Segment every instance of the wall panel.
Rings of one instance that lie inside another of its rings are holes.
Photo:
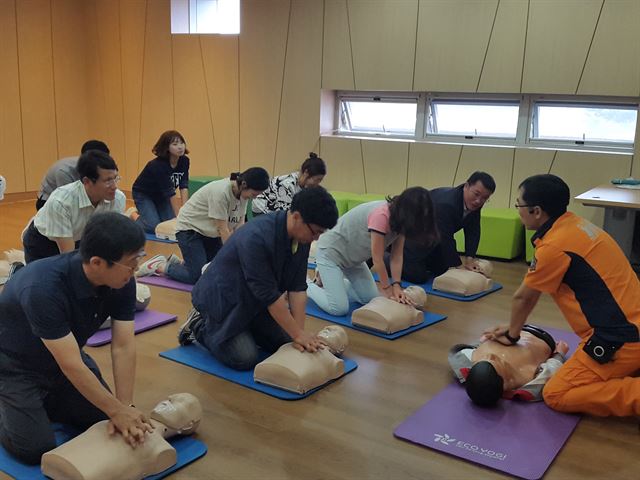
[[[161,133],[167,130],[174,129],[175,123],[175,108],[173,94],[173,58],[171,46],[171,35],[169,30],[170,18],[169,0],[154,0],[147,3],[143,65],[140,128],[138,171],[142,170],[147,161],[153,158],[151,150]]]
[[[273,169],[273,160],[275,152],[277,128],[282,91],[284,64],[290,9],[290,2],[285,0],[265,2],[258,0],[242,1],[242,32],[240,36],[239,58],[240,72],[240,163],[241,171],[252,166],[262,166],[269,170]]]
[[[566,152],[559,151],[554,162],[550,173],[560,176],[569,185],[571,194],[570,210],[588,219],[597,225],[602,227],[603,213],[603,208],[586,207],[573,200],[574,197],[598,185],[610,183],[611,178],[628,176],[631,166],[631,156],[607,154]],[[602,167],[606,164],[606,169]]]
[[[57,0],[52,2],[52,41],[54,81],[56,105],[56,114],[58,149],[58,156],[63,157],[79,154],[81,146],[90,136],[88,104],[89,93],[87,58],[88,54],[86,38],[88,33],[85,12],[83,6],[83,0]],[[51,164],[56,159],[50,159]]]
[[[0,9],[2,13],[0,17],[0,63],[4,69],[0,77],[0,92],[2,92],[2,106],[0,110],[0,149],[3,153],[1,163],[0,173],[7,179],[7,193],[20,192],[25,191],[25,166],[23,153],[19,71],[18,70],[18,51],[16,27],[16,10],[14,0],[0,0]]]
[[[317,151],[319,139],[321,61],[322,57],[322,24],[317,20],[322,18],[322,3],[305,0],[293,0],[292,5],[291,20],[289,29],[283,86],[283,93],[280,106],[279,125],[274,163],[271,172],[274,176],[297,170],[310,151]]]
[[[190,174],[195,175],[217,175],[219,171],[211,111],[201,53],[200,36],[190,35],[173,35],[172,39],[174,95],[175,107],[175,127],[184,136],[188,143],[189,155],[191,161]]]
[[[144,57],[147,4],[146,0],[120,0],[120,51],[122,79],[123,115],[125,154],[125,161],[127,165],[127,176],[123,182],[123,187],[130,188],[139,172],[139,159],[147,160],[151,159],[151,145],[146,146],[141,153],[140,146],[141,106]]]
[[[399,194],[406,188],[407,184],[408,154],[409,143],[400,142],[383,142],[375,140],[363,140],[362,145],[367,193],[392,194]]]
[[[596,25],[602,0],[538,0],[530,3],[529,23],[528,25],[522,91],[526,93],[542,93],[575,94]]]
[[[513,179],[511,187],[511,197],[508,205],[514,205],[518,195],[518,185],[526,178],[533,175],[548,173],[557,154],[554,150],[547,150],[520,149],[515,152]]]
[[[475,92],[476,90],[496,10],[497,0],[420,0],[416,56],[414,89],[419,90],[454,92]]]
[[[423,186],[430,189],[447,186],[453,186],[455,174],[462,147],[455,145],[433,144],[423,144],[415,143],[410,145],[409,155],[408,178],[407,186]]]
[[[354,90],[354,74],[350,30],[347,11],[347,0],[324,0],[324,7],[323,59],[322,64],[322,88],[340,90]]]
[[[494,179],[496,183],[496,189],[490,200],[490,206],[496,208],[506,208],[509,206],[511,179],[513,168],[513,154],[514,150],[510,148],[495,148],[468,146],[464,146],[462,153],[454,184],[457,185],[465,182],[474,171],[484,171],[490,174]]]
[[[201,46],[200,59],[204,67],[210,112],[211,112],[217,164],[211,159],[207,159],[204,165],[206,171],[213,172],[217,165],[219,175],[223,176],[240,170],[239,143],[239,92],[238,37],[229,35],[205,35],[200,37]]]
[[[503,93],[515,93],[520,92],[526,30],[528,3],[521,0],[503,0],[499,4],[478,87],[478,92]]]
[[[379,0],[375,2],[368,0],[350,0],[348,4],[356,89],[371,90],[411,90],[413,81],[416,32],[416,23],[418,0]]]
[[[328,173],[322,185],[329,190],[347,191],[357,193],[365,193],[365,185],[362,158],[362,148],[361,141],[357,140],[333,137],[322,137],[320,144],[320,156],[324,159],[327,164]]]
[[[640,92],[640,28],[640,2],[632,0],[605,1],[578,90],[577,94],[604,95],[638,96]]]
[[[42,178],[47,169],[58,157],[56,115],[53,76],[53,61],[51,39],[51,6],[49,0],[25,0],[16,2],[17,12],[18,52],[23,141],[25,168],[27,172],[26,179],[26,189],[32,191],[38,189]]]

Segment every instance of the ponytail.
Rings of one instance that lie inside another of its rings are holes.
[[[303,163],[300,168],[301,173],[307,173],[309,177],[320,175],[326,175],[326,165],[322,158],[318,157],[316,153],[310,151],[309,156]]]
[[[269,175],[267,171],[260,167],[252,167],[241,173],[237,172],[231,173],[230,178],[231,181],[236,181],[238,187],[241,187],[243,182],[246,184],[246,188],[254,190],[263,191],[267,189],[269,185]]]

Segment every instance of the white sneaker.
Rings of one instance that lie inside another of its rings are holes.
[[[145,262],[141,264],[135,274],[136,277],[151,276],[159,276],[158,269],[162,266],[166,265],[167,261],[166,257],[162,255],[155,255]]]
[[[167,264],[181,264],[182,262],[182,261],[179,256],[175,255],[176,254],[171,254],[167,259]]]

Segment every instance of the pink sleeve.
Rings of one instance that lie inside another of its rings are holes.
[[[389,225],[389,209],[388,204],[384,204],[379,207],[375,209],[369,214],[368,219],[368,229],[373,230],[380,233],[385,234],[389,233],[390,230]]]

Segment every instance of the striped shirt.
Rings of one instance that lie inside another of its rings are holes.
[[[102,200],[95,208],[92,204],[81,180],[60,187],[53,191],[45,205],[39,210],[34,219],[34,225],[38,232],[52,240],[56,238],[71,238],[75,241],[80,240],[85,226],[92,214],[99,212],[109,212],[113,211],[123,213],[125,208],[126,197],[120,190],[116,190],[115,199],[111,201]]]

